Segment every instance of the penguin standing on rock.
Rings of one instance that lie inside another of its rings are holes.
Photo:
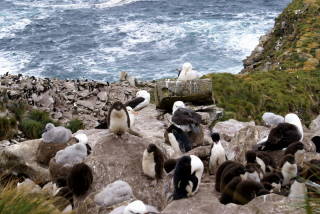
[[[181,101],[176,101],[173,106],[172,119],[172,123],[176,126],[182,129],[183,131],[188,132],[192,131],[194,133],[199,133],[200,131],[201,115],[190,109],[186,108],[185,109],[185,104]]]
[[[145,90],[141,90],[136,93],[136,97],[133,99],[129,101],[124,105],[129,106],[132,108],[132,109],[136,111],[141,109],[147,106],[150,102],[150,93],[149,93]]]
[[[111,132],[119,136],[120,136],[126,132],[130,129],[130,118],[127,110],[125,106],[120,102],[115,102],[111,107],[108,113],[108,127]]]
[[[181,129],[173,124],[166,130],[167,137],[168,135],[168,140],[173,148],[176,152],[180,152],[181,151],[183,153],[190,151],[192,148],[192,143],[189,138],[187,134]]]
[[[285,155],[290,154],[294,156],[296,162],[300,164],[303,164],[304,159],[304,155],[305,149],[304,151],[304,146],[301,142],[298,142],[290,144],[288,148],[285,151]]]
[[[283,181],[282,186],[285,186],[289,184],[291,179],[297,176],[298,170],[297,165],[295,162],[294,156],[289,154],[285,156],[284,157],[282,160],[280,165],[281,171],[283,177]]]
[[[198,190],[199,186],[201,182],[201,178],[203,173],[204,167],[202,162],[197,156],[191,155],[189,156],[184,156],[180,158],[176,165],[173,179],[174,187],[173,200],[178,200],[180,199],[189,197],[195,194]]]
[[[164,156],[160,149],[154,144],[149,144],[147,148],[143,153],[142,166],[144,174],[150,177],[151,178],[161,179],[163,175],[164,163]]]
[[[227,160],[225,151],[220,141],[220,137],[219,133],[212,133],[211,136],[213,143],[211,149],[209,163],[209,170],[210,174],[213,174],[218,168],[221,164]]]

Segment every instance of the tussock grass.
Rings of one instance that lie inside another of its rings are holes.
[[[41,134],[43,133],[45,126],[48,123],[52,123],[57,125],[50,117],[48,112],[43,111],[39,110],[31,110],[27,115],[21,122],[20,126],[21,130],[27,138],[32,139],[34,139],[41,138]]]
[[[224,108],[226,113],[222,120],[232,118],[243,121],[247,121],[254,120],[259,123],[264,112],[273,112],[277,114],[284,115],[290,112],[295,112],[300,116],[306,125],[320,113],[320,71],[311,71],[307,72],[303,71],[288,72],[278,71],[271,72],[259,72],[240,75],[236,75],[224,73],[210,74],[203,77],[206,78],[211,78],[213,82],[213,95],[216,102],[217,106]]]
[[[71,130],[73,134],[74,133],[77,132],[77,131],[85,128],[85,126],[83,122],[81,120],[77,119],[72,119],[74,120],[69,121],[68,125],[65,127]]]
[[[50,198],[47,196],[40,194],[32,193],[32,194],[27,191],[19,190],[15,188],[10,185],[0,189],[0,214],[61,214],[61,212],[52,204],[56,203],[56,199]]]

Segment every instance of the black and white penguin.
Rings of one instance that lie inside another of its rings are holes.
[[[281,172],[283,177],[283,181],[282,186],[285,186],[289,184],[291,179],[297,176],[298,170],[298,168],[293,155],[287,154],[289,155],[284,156],[282,160],[281,161],[279,168],[281,169]]]
[[[250,150],[246,152],[245,157],[245,158],[248,164],[249,163],[254,164],[258,164],[260,167],[260,169],[258,173],[260,174],[260,173],[264,174],[266,171],[266,165],[264,161],[258,157],[257,158],[257,153],[254,151]],[[260,177],[262,178],[261,175]]]
[[[212,133],[211,136],[211,138],[213,142],[210,153],[209,166],[209,170],[210,174],[214,174],[217,170],[220,165],[227,160],[225,150],[222,145],[220,141],[220,137],[219,133]]]
[[[272,172],[265,175],[261,181],[262,184],[264,185],[265,189],[269,190],[271,192],[280,192],[281,188],[281,185],[283,181],[283,177],[281,173],[276,172]]]
[[[67,178],[67,185],[71,191],[72,191],[75,196],[80,196],[85,194],[89,189],[93,181],[93,175],[92,171],[90,167],[84,163],[80,163],[73,166]]]
[[[290,113],[285,116],[284,122],[287,123],[294,125],[297,127],[301,137],[300,138],[298,141],[302,141],[303,139],[304,134],[303,129],[303,127],[300,119],[297,114],[292,113]]]
[[[277,165],[273,157],[267,152],[262,151],[258,151],[256,152],[258,159],[259,157],[258,162],[260,163],[259,159],[261,159],[263,162],[265,166],[265,173],[269,172],[273,172],[277,167]]]
[[[115,102],[111,107],[108,113],[108,127],[111,132],[117,135],[121,135],[125,133],[130,127],[130,118],[127,111],[126,107],[120,102]]]
[[[194,133],[199,133],[200,131],[201,115],[200,115],[194,111],[185,107],[185,104],[181,101],[176,101],[173,106],[172,117],[172,123],[176,126],[180,128],[185,132],[189,132],[191,131]]]
[[[170,143],[174,150],[174,151],[179,152],[181,151],[183,153],[190,151],[192,148],[192,143],[189,138],[187,134],[180,128],[173,124],[166,130],[168,137],[168,139]]]
[[[244,176],[246,180],[252,180],[258,182],[262,179],[264,174],[261,169],[260,165],[256,163],[247,163],[245,167],[246,173],[245,171],[245,176]]]
[[[164,164],[164,168],[167,174],[171,173],[175,168],[178,160],[176,159],[169,159],[165,161]]]
[[[253,181],[249,180],[245,180],[243,181],[242,181],[237,185],[235,190],[233,194],[233,203],[242,205],[246,204],[256,197],[259,196],[269,194],[269,191],[265,189],[263,185],[260,183]]]
[[[147,91],[143,90],[141,90],[136,93],[136,97],[133,99],[129,101],[124,105],[129,106],[134,110],[137,111],[147,106],[150,102],[150,95]]]
[[[244,166],[242,164],[235,162],[237,163],[227,165],[223,171],[222,176],[221,174],[220,185],[220,191],[224,192],[224,189],[229,182],[235,177],[237,176],[241,176],[244,180],[245,179],[245,175],[246,171]]]
[[[180,199],[189,197],[195,194],[198,190],[198,189],[201,182],[202,173],[203,175],[204,166],[202,162],[197,156],[191,155],[189,156],[184,156],[178,160],[178,161],[175,168],[173,180],[174,186],[173,200],[178,200]]]
[[[289,123],[279,123],[275,128],[271,129],[270,133],[269,133],[267,141],[260,144],[258,148],[258,150],[263,151],[270,151],[281,150],[288,147],[291,143],[298,141],[301,139],[301,134],[297,126]]]
[[[316,152],[319,153],[320,153],[320,136],[314,136],[311,140],[314,144],[316,148]]]
[[[164,156],[160,149],[154,144],[149,144],[146,150],[144,151],[142,161],[142,165],[143,173],[149,177],[155,179],[161,179],[163,175],[164,163]]]
[[[285,155],[290,154],[294,156],[295,160],[297,163],[302,165],[304,160],[304,154],[305,152],[303,143],[299,142],[296,142],[291,144],[286,148],[285,153]]]
[[[220,192],[220,186],[222,174],[225,169],[230,165],[238,164],[238,163],[234,161],[229,160],[227,161],[226,161],[219,166],[217,171],[216,173],[215,188],[217,192]]]

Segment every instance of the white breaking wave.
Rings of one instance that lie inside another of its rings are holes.
[[[46,2],[35,2],[37,3],[31,2],[12,2],[16,5],[22,6],[26,6],[38,8],[46,8],[65,9],[69,9],[69,10],[73,9],[77,9],[96,8],[108,8],[112,7],[121,6],[139,1],[140,0],[110,0],[105,2],[99,3],[91,3],[80,1],[75,2],[77,3],[69,3],[69,1],[65,1],[65,3],[63,2],[65,4],[50,4],[50,2],[44,3]]]

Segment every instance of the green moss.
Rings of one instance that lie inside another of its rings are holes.
[[[259,72],[242,75],[237,75],[222,73],[216,74],[212,74],[205,76],[212,78],[213,84],[213,95],[218,106],[223,108],[236,119],[243,121],[255,120],[257,122],[261,121],[261,117],[264,112],[273,112],[279,114],[284,115],[290,112],[297,112],[307,125],[316,115],[320,114],[319,104],[320,106],[320,73],[316,71],[307,72],[303,71],[291,72],[274,71],[272,72]]]
[[[72,132],[73,133],[77,132],[77,131],[85,128],[85,126],[81,120],[77,119],[72,119],[74,120],[71,120],[68,124],[66,128],[70,129]]]
[[[15,119],[10,117],[0,117],[0,140],[9,139],[13,137],[15,135],[16,131],[16,127],[17,123]]]
[[[25,118],[21,121],[20,126],[21,131],[23,132],[26,137],[30,139],[34,139],[41,138],[41,134],[43,133],[45,126],[48,123],[52,123],[56,125],[58,124],[52,120],[49,115],[49,113],[39,110],[33,110],[29,112]]]

